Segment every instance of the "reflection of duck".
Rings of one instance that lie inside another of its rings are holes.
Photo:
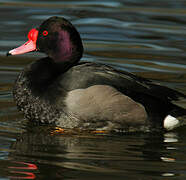
[[[17,166],[21,169],[9,168],[9,170],[21,171],[34,173],[36,175],[36,179],[66,179],[67,177],[72,179],[90,177],[89,179],[95,179],[95,177],[101,177],[109,179],[118,179],[129,177],[126,179],[145,179],[143,174],[152,175],[152,171],[159,173],[165,172],[173,167],[168,164],[161,163],[161,157],[171,157],[171,153],[175,153],[174,149],[170,151],[166,149],[166,145],[163,141],[163,133],[147,133],[143,134],[139,133],[131,135],[127,134],[124,136],[117,135],[113,136],[92,135],[88,134],[74,135],[50,135],[50,133],[53,129],[42,127],[29,127],[27,131],[19,135],[15,142],[12,143],[10,150],[11,150],[8,157],[11,161],[9,166],[13,167]],[[28,165],[22,163],[22,165],[14,162],[21,162],[33,164],[32,169],[25,169]],[[153,169],[158,163],[160,168]],[[14,174],[14,176],[20,176],[20,174]]]
[[[98,129],[107,130],[119,129],[130,130],[143,130],[150,127],[151,128],[163,127],[170,129],[178,125],[179,121],[175,117],[185,115],[186,111],[180,107],[173,104],[173,101],[177,101],[180,97],[186,97],[186,96],[178,92],[162,86],[155,84],[148,80],[136,76],[127,72],[122,72],[105,65],[95,63],[85,62],[77,63],[82,56],[83,50],[82,42],[79,34],[72,24],[63,18],[55,17],[51,17],[42,23],[39,29],[32,29],[28,35],[29,40],[23,45],[8,52],[8,55],[12,55],[21,54],[35,50],[46,53],[48,57],[40,59],[26,67],[20,74],[16,82],[13,93],[18,107],[24,114],[26,118],[32,121],[43,123],[52,124],[66,128]]]
[[[63,137],[61,135],[61,142],[59,142],[59,136],[52,136],[48,133],[52,130],[47,127],[29,127],[30,131],[26,131],[22,133],[17,137],[16,141],[11,144],[10,151],[8,157],[10,161],[8,163],[8,172],[9,178],[14,179],[64,179],[64,174],[67,170],[63,167],[57,164],[60,162],[63,162],[63,151],[65,155],[66,146],[62,139]],[[66,143],[68,147],[68,142],[72,144],[73,142],[70,140],[74,137],[70,137],[72,138]],[[60,153],[62,157],[58,157]]]
[[[7,167],[10,169],[10,174],[14,174],[14,176],[9,176],[9,178],[14,179],[35,179],[36,177],[34,173],[32,172],[26,172],[29,171],[34,171],[38,169],[38,168],[35,164],[22,162],[16,161],[14,162],[13,163],[17,166],[11,166]],[[22,176],[24,175],[25,177]],[[18,175],[15,175],[16,174]]]

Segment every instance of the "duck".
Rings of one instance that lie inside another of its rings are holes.
[[[79,33],[72,23],[62,17],[55,16],[47,19],[37,28],[31,29],[28,34],[28,41],[22,45],[9,51],[6,55],[18,55],[33,51],[45,53],[47,56],[33,62],[25,67],[19,74],[15,82],[13,89],[13,96],[19,111],[23,112],[25,118],[32,122],[43,124],[52,125],[66,129],[77,129],[86,130],[132,132],[141,131],[166,130],[172,130],[181,125],[180,119],[186,115],[186,109],[176,104],[180,99],[186,98],[186,96],[182,93],[162,85],[156,83],[151,80],[144,78],[128,72],[119,70],[105,64],[93,62],[80,61],[84,50],[82,41]]]

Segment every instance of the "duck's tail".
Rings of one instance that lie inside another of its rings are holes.
[[[186,109],[180,108],[182,107],[174,106],[176,107],[174,111],[171,112],[164,118],[163,125],[164,128],[169,131],[170,130],[172,130],[178,127],[186,125]]]

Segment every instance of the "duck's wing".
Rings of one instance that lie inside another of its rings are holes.
[[[93,85],[108,85],[116,88],[117,90],[130,97],[137,100],[143,98],[148,98],[147,97],[166,102],[178,101],[182,98],[186,98],[186,95],[174,90],[164,86],[154,83],[153,82],[149,80],[135,75],[131,73],[118,70],[106,65],[94,63],[80,63],[72,68],[62,76],[61,80],[62,84],[62,86],[68,90],[68,91],[76,89],[85,88],[89,87]]]
[[[162,85],[158,83],[152,82],[152,81],[145,78],[140,77],[128,72],[119,71],[117,70],[113,70],[117,73],[121,74],[121,76],[125,78],[127,77],[131,78],[132,83],[134,83],[134,82],[140,85],[145,88],[145,91],[141,92],[147,94],[154,97],[158,98],[162,100],[169,101],[176,101],[180,100],[184,98],[185,100],[186,96],[186,95],[182,93]],[[140,88],[141,89],[136,89],[133,91],[139,91],[140,93],[142,89]]]

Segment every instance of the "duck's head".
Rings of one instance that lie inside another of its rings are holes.
[[[76,29],[69,21],[64,18],[60,17],[51,17],[43,22],[40,26],[39,28],[33,29],[29,31],[28,36],[28,41],[21,46],[12,50],[11,50],[6,54],[9,55],[15,55],[22,54],[33,51],[37,51],[46,53],[46,54],[56,62],[72,60],[70,61],[77,61],[81,58],[83,51],[83,47],[81,39],[79,34]]]

